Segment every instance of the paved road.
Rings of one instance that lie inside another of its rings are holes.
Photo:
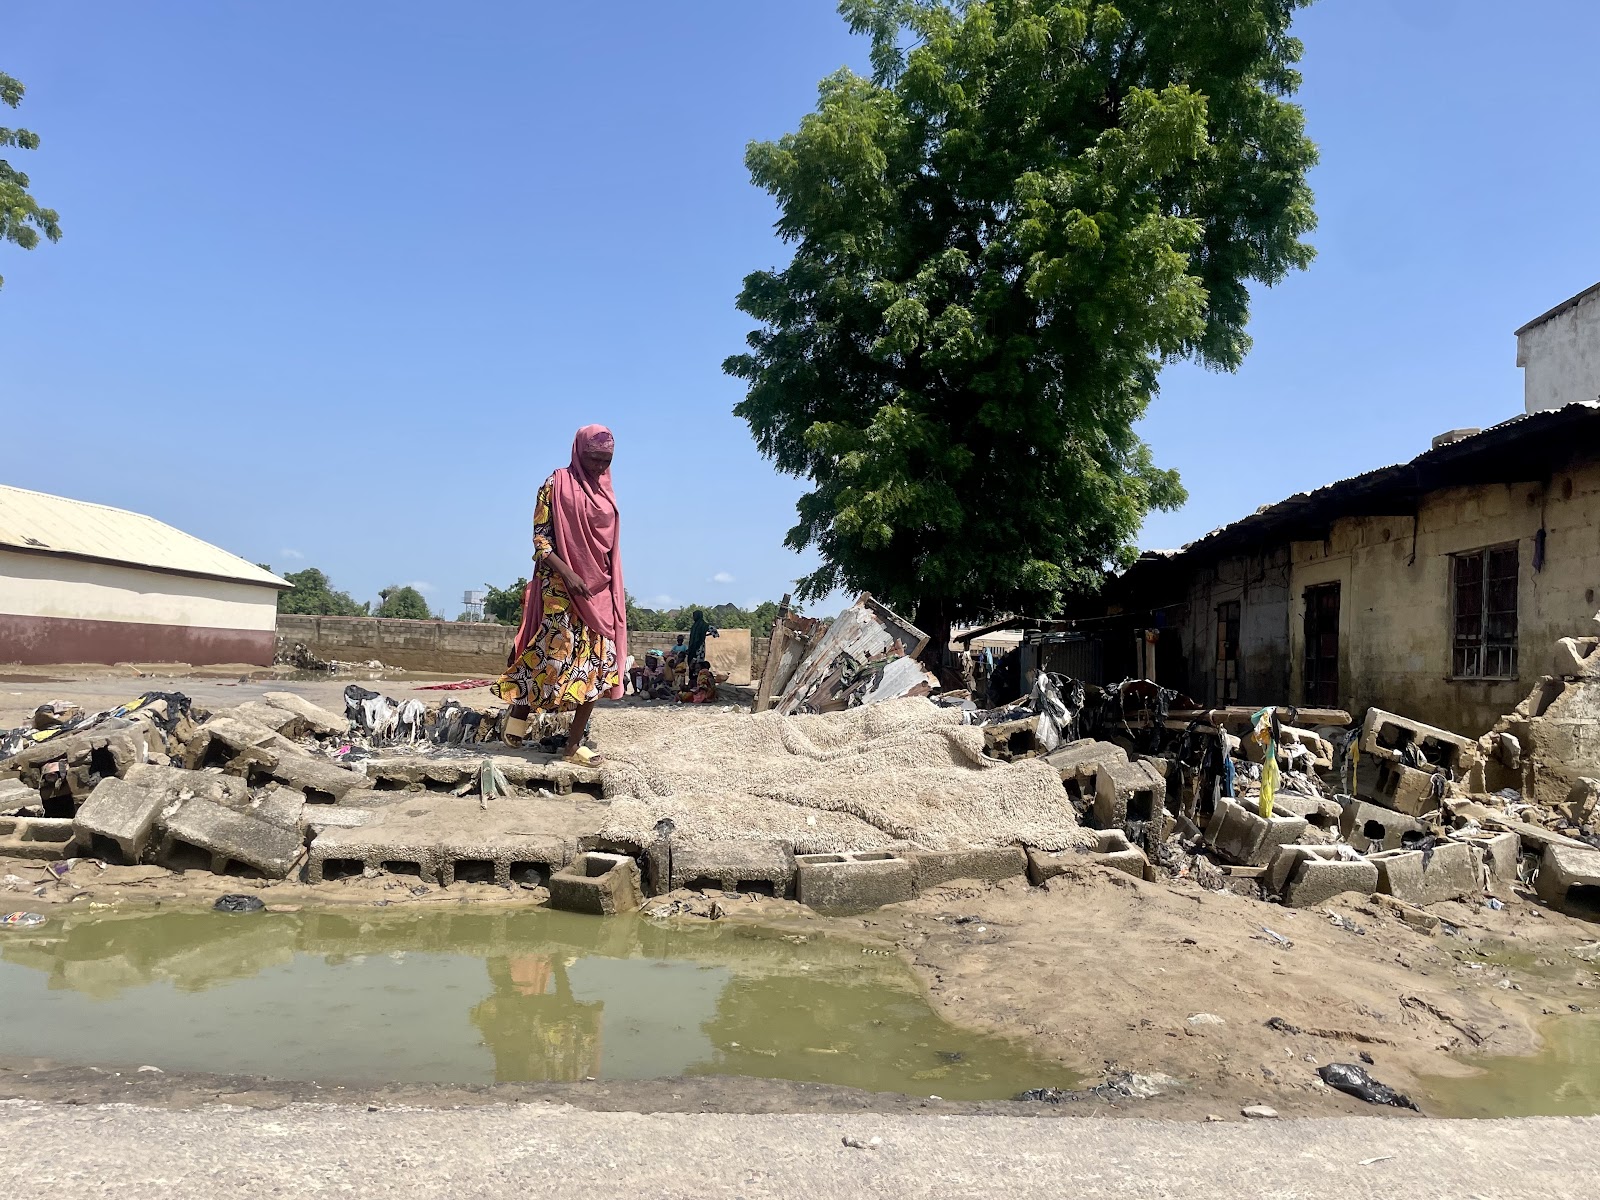
[[[340,1194],[376,1198],[549,1196],[742,1197],[890,1195],[896,1197],[1212,1197],[1246,1200],[1269,1197],[1527,1200],[1600,1196],[1600,1118],[1458,1121],[1334,1119],[1199,1124],[1126,1119],[1031,1119],[869,1115],[648,1115],[588,1112],[544,1104],[441,1110],[296,1105],[269,1111],[218,1106],[176,1111],[121,1105],[74,1106],[0,1101],[0,1195],[175,1200]],[[845,1136],[882,1142],[871,1150],[844,1146]]]

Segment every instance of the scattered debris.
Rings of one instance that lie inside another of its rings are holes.
[[[1408,1097],[1373,1079],[1362,1066],[1346,1063],[1331,1063],[1318,1068],[1317,1075],[1329,1086],[1372,1104],[1386,1105],[1420,1111],[1417,1105]]]
[[[263,901],[257,897],[233,893],[229,893],[219,897],[212,906],[215,911],[226,913],[252,913],[261,911],[266,907]]]

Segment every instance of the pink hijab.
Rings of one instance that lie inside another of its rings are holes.
[[[592,591],[591,597],[571,596],[575,610],[587,628],[615,643],[619,678],[627,655],[626,604],[620,558],[619,516],[609,468],[591,474],[582,463],[584,452],[612,451],[615,439],[606,427],[593,423],[578,430],[573,443],[570,466],[554,471],[551,497],[556,553]],[[541,585],[536,571],[525,595],[523,622],[516,640],[516,654],[520,655],[536,633],[543,608]],[[606,695],[619,700],[623,695],[620,683]]]

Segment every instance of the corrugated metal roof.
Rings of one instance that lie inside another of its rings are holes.
[[[291,584],[250,562],[146,515],[0,484],[0,547],[32,553],[69,557],[127,565],[171,573],[255,584],[287,590]]]

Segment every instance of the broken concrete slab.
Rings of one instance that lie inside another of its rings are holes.
[[[75,829],[73,819],[4,816],[0,820],[0,857],[8,857],[43,860],[57,860],[69,856],[73,851]]]
[[[1028,857],[1021,846],[937,851],[914,851],[908,856],[915,865],[918,889],[925,889],[956,880],[970,880],[991,883],[1025,875],[1028,869]]]
[[[1516,834],[1508,831],[1496,833],[1453,833],[1449,835],[1453,840],[1469,845],[1481,861],[1487,877],[1492,881],[1515,882],[1518,878],[1518,863],[1521,851],[1520,840]]]
[[[273,778],[303,794],[308,803],[333,804],[354,790],[366,788],[371,781],[366,776],[327,760],[313,756],[282,756],[267,772]]]
[[[1374,908],[1401,921],[1413,929],[1428,936],[1434,936],[1440,931],[1442,923],[1440,918],[1415,906],[1390,895],[1375,893],[1368,897],[1369,904]]]
[[[104,779],[85,800],[75,815],[75,842],[83,855],[128,865],[139,863],[154,838],[156,823],[163,809],[177,798],[180,781],[190,774],[173,768],[142,765],[132,769],[127,779]]]
[[[1423,853],[1422,875],[1423,891],[1422,904],[1428,905],[1462,897],[1475,896],[1482,890],[1483,881],[1480,876],[1479,857],[1470,846],[1463,842],[1448,841],[1434,845]]]
[[[1384,850],[1407,848],[1427,835],[1429,826],[1414,818],[1362,800],[1356,800],[1344,809],[1339,830],[1345,838],[1359,849]]]
[[[176,811],[160,818],[161,842],[156,860],[173,870],[204,869],[222,875],[245,867],[269,878],[285,878],[293,868],[304,848],[300,833],[227,806],[198,798],[184,801]]]
[[[1424,904],[1423,852],[1419,850],[1392,850],[1370,855],[1367,860],[1378,868],[1377,891],[1411,905]]]
[[[860,912],[915,898],[919,894],[914,864],[892,851],[797,855],[797,900],[819,912],[841,914]]]
[[[568,866],[552,874],[549,880],[550,906],[558,910],[599,915],[612,915],[635,910],[643,903],[638,864],[631,857],[595,852],[587,852],[577,856]]]
[[[1320,904],[1336,895],[1347,892],[1372,893],[1377,889],[1378,868],[1368,860],[1327,859],[1306,857],[1300,860],[1284,889],[1283,902],[1286,907],[1303,908]]]
[[[1592,921],[1600,921],[1600,851],[1586,846],[1581,849],[1549,844],[1542,854],[1535,889],[1542,900],[1569,915]]]
[[[1298,816],[1304,818],[1308,826],[1328,832],[1337,832],[1343,810],[1337,802],[1329,799],[1307,796],[1280,791],[1274,795],[1273,808],[1274,816]]]
[[[865,594],[838,616],[812,646],[774,706],[780,714],[835,711],[845,707],[846,675],[853,680],[861,664],[887,658],[918,658],[929,637],[869,595]]]
[[[1559,639],[1555,645],[1553,675],[1558,677],[1577,678],[1600,678],[1600,638],[1592,637],[1568,638]]]
[[[1285,889],[1290,878],[1302,860],[1309,858],[1336,859],[1339,853],[1335,847],[1321,844],[1291,844],[1279,846],[1261,879],[1262,884],[1271,892],[1281,894]]]
[[[1573,824],[1581,826],[1589,823],[1594,816],[1600,797],[1600,779],[1589,777],[1579,777],[1569,792],[1565,807],[1568,818]]]
[[[301,719],[306,732],[318,737],[341,736],[349,732],[351,724],[348,718],[325,709],[294,693],[275,691],[265,693],[261,699],[266,703],[294,714]]]
[[[785,846],[776,843],[726,840],[714,842],[673,842],[670,855],[670,891],[682,888],[702,891],[710,889],[761,894],[781,898],[792,896],[794,889],[795,859]]]
[[[12,815],[26,808],[41,807],[42,799],[37,789],[23,784],[16,780],[2,780],[0,784],[0,814]]]

